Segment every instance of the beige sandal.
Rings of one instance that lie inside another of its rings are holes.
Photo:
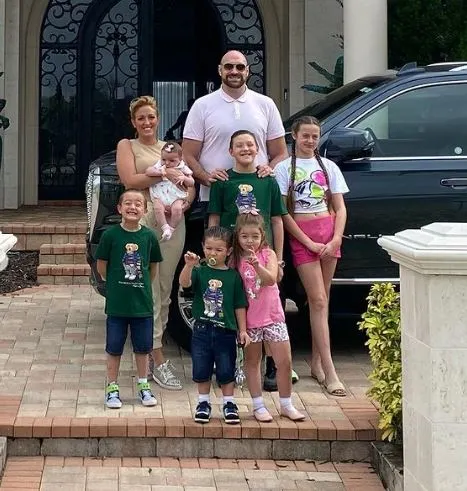
[[[331,395],[339,397],[344,397],[348,395],[344,386],[340,381],[336,381],[329,384],[324,383],[323,381],[323,385],[327,392]]]

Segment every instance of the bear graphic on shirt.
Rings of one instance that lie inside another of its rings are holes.
[[[204,309],[204,313],[207,317],[212,318],[216,317],[221,319],[223,316],[223,293],[221,288],[223,284],[221,280],[212,279],[208,281],[208,287],[205,291],[203,295]]]
[[[123,256],[122,260],[123,266],[125,273],[125,278],[132,281],[136,279],[140,279],[144,276],[142,275],[141,262],[141,257],[138,251],[139,248],[137,244],[131,243],[127,243],[125,246],[126,251]]]
[[[235,202],[238,209],[239,214],[250,213],[257,216],[259,211],[256,207],[256,199],[253,193],[253,187],[248,184],[241,184],[238,186],[239,192],[236,198]]]

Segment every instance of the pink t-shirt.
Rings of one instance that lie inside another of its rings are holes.
[[[277,283],[271,286],[262,286],[259,278],[256,273],[254,267],[242,258],[238,269],[243,282],[244,287],[248,301],[247,318],[247,328],[258,328],[267,326],[272,324],[285,322],[285,316],[280,299],[279,290]],[[269,255],[269,248],[264,248],[256,254],[260,264],[266,266]]]
[[[199,162],[208,173],[216,168],[225,169],[233,168],[233,160],[229,152],[229,146],[231,135],[238,130],[248,130],[254,133],[258,142],[259,150],[256,159],[256,165],[265,164],[269,162],[267,150],[267,141],[282,137],[285,133],[280,114],[274,102],[271,98],[248,89],[237,99],[233,99],[221,89],[215,91],[196,100],[190,110],[185,123],[183,138],[199,141],[203,143],[199,158]],[[200,201],[208,201],[210,188],[200,185]]]

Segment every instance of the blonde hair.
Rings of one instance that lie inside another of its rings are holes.
[[[145,96],[140,96],[132,100],[130,103],[129,109],[131,118],[133,121],[135,118],[135,114],[141,107],[148,106],[152,107],[155,111],[158,118],[159,116],[159,112],[157,103],[154,97],[147,95],[143,95]]]

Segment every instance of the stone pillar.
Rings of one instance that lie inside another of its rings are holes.
[[[19,132],[18,123],[20,111],[19,82],[20,36],[20,2],[13,0],[0,0],[0,69],[4,74],[0,81],[0,98],[6,98],[7,104],[2,114],[9,118],[10,126],[3,135],[3,149],[2,178],[0,185],[0,209],[5,208],[17,209],[21,204],[21,178],[19,160]]]
[[[343,4],[344,8],[344,84],[365,75],[386,70],[387,66],[387,0],[345,0]]]
[[[403,414],[404,491],[463,491],[467,489],[467,271],[467,223],[434,223],[417,230],[406,230],[390,237],[381,237],[378,242],[391,256],[392,260],[400,265],[401,297]]]

